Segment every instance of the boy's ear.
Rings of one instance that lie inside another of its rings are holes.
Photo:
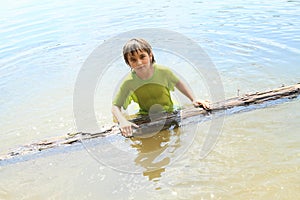
[[[151,51],[149,55],[151,62],[153,62],[153,55]]]

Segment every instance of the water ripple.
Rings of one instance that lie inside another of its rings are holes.
[[[180,32],[198,43],[208,54],[216,65],[225,87],[226,97],[236,96],[238,88],[242,94],[270,89],[285,84],[293,84],[300,81],[299,61],[300,51],[300,4],[299,0],[265,1],[255,0],[251,1],[237,0],[228,2],[203,0],[171,1],[92,1],[22,0],[24,1],[8,1],[0,7],[0,112],[1,130],[0,139],[6,142],[1,143],[2,150],[23,142],[29,143],[38,138],[51,137],[55,134],[63,134],[74,128],[72,110],[72,92],[79,68],[92,50],[105,40],[124,31],[142,28],[164,28]],[[293,193],[297,191],[294,186],[289,185],[281,176],[287,175],[292,183],[296,183],[291,174],[298,160],[289,152],[297,152],[297,137],[295,133],[300,132],[295,109],[300,104],[296,102],[274,112],[268,107],[269,115],[261,111],[246,115],[239,114],[227,122],[226,134],[209,159],[201,163],[197,157],[199,146],[194,146],[189,153],[171,169],[166,169],[161,178],[161,191],[172,191],[172,196],[168,193],[158,193],[167,198],[187,198],[181,194],[186,193],[189,197],[198,199],[202,197],[232,199],[232,195],[242,195],[246,199],[252,198],[250,190],[272,194],[278,192],[277,183],[286,184],[284,191]],[[3,172],[2,177],[9,176],[10,185],[0,185],[0,196],[4,197],[14,194],[15,188],[20,188],[20,192],[16,192],[16,198],[25,195],[32,197],[32,191],[23,185],[16,187],[21,181],[11,173]],[[85,156],[79,157],[74,156],[73,166],[84,166]],[[99,111],[102,116],[110,117],[110,111],[104,104]],[[282,158],[275,156],[279,161],[273,163],[270,153],[274,151],[282,153]],[[125,178],[114,180],[125,188],[136,184],[127,184]],[[166,62],[173,63],[165,56],[158,62],[162,63]],[[265,169],[266,175],[259,171],[262,165],[269,168]],[[36,180],[35,185],[44,185],[44,181]],[[143,179],[141,187],[150,184]],[[52,185],[57,185],[58,178],[54,178]],[[201,189],[210,191],[206,194],[201,193]],[[238,185],[244,181],[245,189]],[[22,175],[23,169],[18,169],[18,174]],[[270,174],[275,176],[267,182]],[[136,177],[138,183],[142,178]],[[156,192],[149,191],[150,196]],[[282,167],[283,163],[290,166]],[[25,162],[24,168],[28,168]]]

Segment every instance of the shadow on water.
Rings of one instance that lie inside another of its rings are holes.
[[[166,166],[172,162],[172,154],[181,146],[180,141],[180,128],[169,128],[171,129],[161,131],[153,136],[146,138],[139,138],[135,137],[131,138],[132,143],[131,147],[137,150],[137,155],[134,160],[135,164],[144,168],[143,175],[149,178],[149,180],[158,181],[162,174],[165,170]]]

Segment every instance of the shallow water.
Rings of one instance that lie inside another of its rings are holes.
[[[161,28],[176,31],[192,39],[202,47],[214,63],[221,77],[226,97],[236,96],[238,90],[242,94],[275,88],[282,85],[296,84],[300,81],[299,61],[300,49],[300,1],[234,1],[219,3],[207,1],[144,2],[132,1],[84,1],[68,2],[28,0],[15,2],[6,2],[1,4],[0,55],[0,125],[1,154],[14,147],[51,137],[60,136],[77,131],[73,111],[73,93],[77,75],[84,62],[94,49],[106,40],[123,32],[141,28]],[[195,199],[297,199],[300,190],[299,177],[299,118],[299,99],[290,102],[258,110],[226,116],[218,141],[209,155],[202,160],[199,155],[212,121],[207,121],[198,125],[196,129],[185,127],[164,132],[154,138],[137,141],[115,136],[97,141],[92,145],[85,143],[83,147],[61,153],[46,153],[39,157],[22,162],[0,166],[0,199],[109,199]],[[95,112],[99,125],[111,124],[110,101],[120,79],[128,70],[121,58],[115,60],[99,82],[95,95]],[[157,62],[171,67],[185,79],[200,98],[211,98],[206,83],[196,74],[188,63],[172,53],[154,49]],[[113,154],[120,152],[124,157]]]

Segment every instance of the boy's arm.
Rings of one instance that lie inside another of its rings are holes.
[[[128,121],[123,115],[119,107],[115,105],[113,105],[112,108],[112,113],[115,118],[116,118],[119,123],[119,126],[123,136],[128,137],[132,136],[132,126],[133,126],[137,128],[139,127],[137,125],[133,123]]]
[[[209,108],[209,103],[207,101],[201,100],[196,100],[191,90],[180,80],[179,80],[175,86],[178,90],[191,100],[193,104],[195,107],[202,106],[203,106],[204,109],[209,109],[210,107]]]

